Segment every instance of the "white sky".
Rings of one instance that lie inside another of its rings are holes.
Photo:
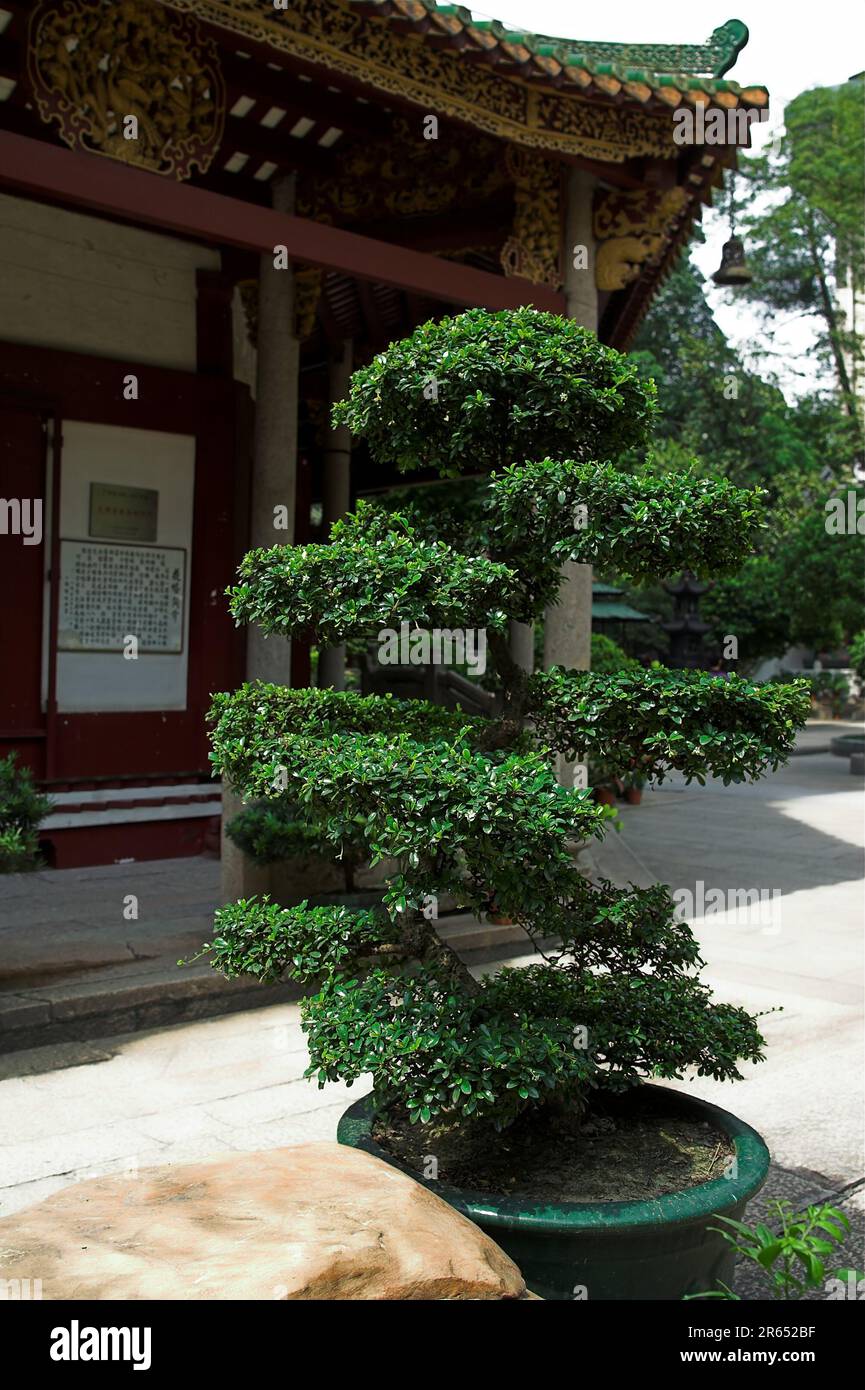
[[[771,121],[753,128],[754,147],[761,147],[782,124],[784,105],[807,87],[837,85],[865,67],[865,6],[855,0],[820,0],[818,6],[798,0],[731,0],[720,8],[661,4],[654,0],[620,0],[613,6],[574,5],[573,0],[488,0],[488,8],[469,7],[477,17],[495,18],[515,28],[573,39],[643,43],[703,43],[726,19],[737,18],[746,23],[751,37],[728,75],[742,85],[764,85],[770,90]],[[779,380],[788,395],[817,384],[808,373],[809,326],[797,320],[776,326],[774,348],[790,351],[789,369],[782,358],[774,363]],[[745,348],[760,331],[752,311],[727,292],[712,287],[707,294],[718,321],[731,341]],[[720,264],[721,247],[729,232],[725,215],[705,209],[702,223],[707,245],[694,248],[693,259],[706,276]],[[743,181],[738,179],[736,195],[741,196]]]

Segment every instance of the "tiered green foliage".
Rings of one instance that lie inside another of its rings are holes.
[[[714,1003],[699,977],[698,947],[663,886],[625,891],[587,883],[573,866],[572,843],[601,833],[612,812],[555,780],[552,753],[596,757],[657,780],[674,767],[691,779],[748,780],[784,758],[809,705],[801,684],[765,687],[674,671],[587,673],[557,669],[529,677],[509,658],[508,619],[534,619],[557,593],[564,558],[594,559],[622,575],[667,574],[691,565],[704,575],[735,570],[760,527],[760,494],[725,483],[617,474],[608,459],[644,445],[654,398],[630,363],[571,322],[527,309],[493,314],[478,310],[422,327],[354,374],[349,397],[334,413],[367,441],[374,460],[396,460],[404,471],[433,467],[445,478],[480,469],[470,526],[435,540],[414,511],[366,507],[333,528],[331,545],[262,549],[247,556],[230,603],[235,616],[281,634],[305,633],[325,642],[366,639],[405,620],[424,627],[484,626],[503,694],[501,718],[486,720],[412,701],[254,684],[216,699],[213,712],[214,762],[247,798],[289,798],[335,847],[361,836],[371,860],[396,859],[379,914],[245,900],[219,911],[209,952],[227,976],[248,972],[268,981],[289,974],[318,986],[302,1007],[314,1074],[320,1082],[372,1075],[378,1101],[425,1123],[438,1116],[504,1125],[549,1099],[583,1105],[593,1087],[623,1088],[647,1076],[680,1077],[687,1067],[718,1078],[736,1077],[741,1059],[759,1060],[763,1043],[753,1018],[739,1008]],[[473,979],[423,912],[429,897],[446,891],[477,912],[494,903],[534,939],[557,936],[562,944],[541,966]],[[468,553],[472,535],[483,537],[483,549]]]

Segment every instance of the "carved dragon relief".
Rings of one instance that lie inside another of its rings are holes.
[[[638,278],[644,265],[660,256],[675,228],[687,210],[688,196],[684,187],[674,187],[666,190],[650,188],[632,191],[613,190],[602,193],[596,201],[594,213],[594,230],[598,243],[596,255],[596,285],[599,290],[614,291],[624,288]]]
[[[29,78],[41,120],[58,125],[62,139],[71,147],[105,155],[178,179],[188,178],[194,165],[205,173],[217,151],[224,129],[225,91],[215,42],[204,38],[195,20],[149,0],[39,0],[30,17],[27,60]]]
[[[323,221],[334,216],[359,221],[390,215],[405,217],[443,212],[467,200],[482,206],[485,200],[506,186],[507,178],[498,143],[483,136],[469,146],[442,141],[419,142],[417,132],[405,117],[393,117],[391,132],[387,140],[357,142],[342,158],[338,177],[303,176],[299,184],[298,212]]]
[[[524,277],[532,282],[558,289],[562,283],[560,256],[562,227],[561,198],[561,168],[558,163],[512,145],[507,149],[506,166],[514,185],[515,207],[513,229],[501,251],[501,264],[507,275]]]

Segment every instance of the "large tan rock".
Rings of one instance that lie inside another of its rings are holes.
[[[317,1143],[251,1154],[230,1154],[194,1164],[142,1170],[137,1178],[104,1177],[74,1185],[22,1212],[0,1220],[0,1280],[41,1278],[44,1299],[192,1300],[197,1299],[512,1299],[526,1297],[524,1281],[514,1263],[476,1226],[418,1183],[372,1156],[332,1143]]]

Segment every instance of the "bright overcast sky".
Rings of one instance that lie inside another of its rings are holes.
[[[477,17],[495,18],[518,29],[573,39],[644,43],[702,43],[715,27],[734,17],[744,21],[750,32],[749,41],[728,75],[743,85],[764,85],[769,89],[772,111],[770,123],[754,127],[754,146],[761,146],[782,121],[783,105],[808,87],[837,85],[865,67],[865,8],[855,0],[822,0],[816,5],[786,0],[732,0],[718,11],[706,6],[659,5],[648,0],[617,0],[616,5],[575,5],[572,0],[491,0],[483,9],[470,8]],[[731,340],[747,348],[747,341],[759,330],[753,315],[731,299],[731,292],[711,288],[708,296],[719,322]],[[694,259],[705,276],[717,268],[727,231],[726,219],[714,211],[705,211],[702,223],[708,242],[694,250]],[[811,338],[807,326],[795,321],[777,334],[774,347],[788,346],[801,371]],[[779,362],[776,369],[784,389],[794,389],[794,381]],[[813,383],[800,381],[798,389]]]

